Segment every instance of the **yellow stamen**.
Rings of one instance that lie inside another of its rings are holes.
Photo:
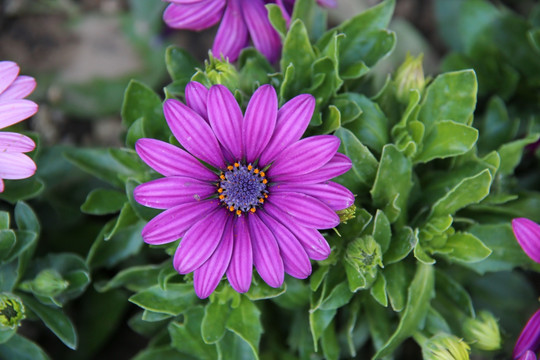
[[[249,170],[247,171],[251,171],[253,168],[253,166],[252,165],[248,165],[247,169]]]
[[[241,210],[237,210],[236,213],[239,217],[240,216],[242,212]]]
[[[267,182],[267,179],[263,179],[262,183],[265,184],[267,184],[268,180]]]
[[[240,165],[239,163],[235,163],[234,166],[238,168]]]
[[[230,165],[226,168],[229,170],[233,170],[233,166],[231,165]]]
[[[264,199],[262,198],[260,199],[259,200],[260,203],[264,203]]]
[[[234,206],[230,206],[229,210],[232,212],[234,211]]]
[[[260,175],[261,177],[265,177],[265,173],[262,171],[261,170]]]
[[[255,169],[254,172],[256,174],[260,173],[259,172],[259,169]]]
[[[219,195],[219,199],[222,200],[226,197],[223,195]]]
[[[252,208],[251,207],[250,212],[255,213],[256,209],[257,208]]]
[[[266,198],[268,198],[268,194],[265,193],[264,196]]]
[[[223,174],[221,174],[220,177],[222,180],[225,180],[225,175]]]
[[[218,190],[218,194],[219,192],[220,194],[224,191],[223,188],[220,187]]]

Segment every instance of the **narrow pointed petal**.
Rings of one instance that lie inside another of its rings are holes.
[[[33,115],[37,112],[38,108],[37,104],[29,100],[11,100],[0,103],[0,129],[10,126],[23,120],[28,118]]]
[[[5,187],[4,181],[0,178],[0,193],[2,193],[4,191]]]
[[[178,205],[186,203],[199,202],[216,193],[216,186],[193,178],[185,177],[165,177],[141,184],[134,189],[134,197],[136,201],[142,205],[158,209],[168,209]]]
[[[299,225],[319,229],[327,229],[335,227],[340,223],[339,216],[331,209],[321,201],[315,198],[305,194],[280,192],[270,194],[267,202],[272,204],[295,218]]]
[[[299,240],[283,225],[267,214],[263,211],[259,211],[258,214],[260,218],[273,233],[278,244],[284,267],[285,272],[296,278],[303,279],[307,278],[311,274],[312,268],[309,258]]]
[[[540,263],[540,226],[533,221],[526,218],[517,218],[512,220],[512,225],[513,231],[518,242],[526,254],[533,260],[538,263]]]
[[[315,98],[311,95],[307,94],[303,94],[295,97],[283,105],[279,110],[277,114],[277,119],[275,129],[267,146],[261,154],[259,163],[263,166],[267,165],[272,161],[286,148],[299,140],[307,128],[312,117],[315,106]]]
[[[275,182],[281,181],[285,178],[293,177],[309,173],[317,170],[330,161],[334,156],[339,147],[340,141],[336,136],[330,135],[320,135],[303,139],[295,143],[284,150],[267,171],[268,176]]]
[[[243,13],[251,38],[256,49],[266,56],[270,62],[274,62],[279,58],[281,50],[281,41],[279,35],[272,26],[268,18],[267,10],[264,5],[264,2],[260,0],[242,0],[242,7]]]
[[[0,61],[0,93],[4,92],[10,85],[14,82],[18,75],[20,70],[18,65],[14,62],[10,61]]]
[[[31,158],[24,154],[20,153],[0,153],[0,178],[5,179],[22,179],[27,178],[33,175],[36,170],[36,166],[34,162]]]
[[[253,163],[259,156],[268,143],[271,137],[275,127],[278,109],[278,103],[276,91],[271,85],[263,85],[257,89],[251,98],[247,107],[243,125],[242,135],[246,157],[248,163]]]
[[[277,243],[272,232],[260,219],[256,213],[247,216],[247,222],[249,227],[253,250],[253,259],[255,267],[263,280],[270,286],[276,288],[281,286],[284,280],[284,266]]]
[[[329,8],[333,8],[337,7],[337,1],[335,0],[317,0],[317,3],[321,6]]]
[[[0,93],[0,101],[6,101],[11,100],[22,99],[29,95],[36,87],[36,83],[35,79],[29,76],[18,76],[15,80],[4,92]]]
[[[265,211],[275,219],[288,228],[301,243],[310,259],[317,260],[325,260],[331,252],[331,248],[325,238],[315,229],[298,225],[296,219],[270,203],[265,203]]]
[[[195,224],[187,231],[175,253],[173,263],[176,270],[181,274],[187,274],[199,268],[203,263],[207,261],[214,252],[220,242],[229,214],[225,209],[219,208]]]
[[[165,117],[170,128],[176,138],[185,149],[190,153],[201,160],[217,168],[224,168],[225,164],[223,159],[223,155],[220,149],[219,144],[210,127],[200,116],[188,107],[177,100],[173,99],[165,100],[164,107],[164,111]]]
[[[334,211],[345,209],[349,207],[353,204],[355,199],[353,193],[344,186],[330,181],[328,181],[323,183],[311,184],[285,183],[279,184],[269,188],[269,193],[287,192],[303,193],[314,197],[320,200],[327,205]]]
[[[533,351],[527,350],[522,356],[517,359],[519,360],[537,360],[537,357]]]
[[[253,253],[251,240],[247,223],[246,216],[235,217],[234,228],[234,241],[232,257],[227,273],[228,281],[235,290],[240,293],[244,293],[248,291],[250,287],[252,278],[253,258]]]
[[[208,113],[210,125],[220,143],[225,147],[237,162],[243,157],[242,146],[242,126],[243,118],[241,110],[236,100],[231,92],[224,85],[213,85],[209,91],[208,98]]]
[[[205,0],[191,3],[173,3],[168,5],[163,15],[163,19],[168,26],[177,29],[187,29],[197,31],[208,28],[216,24],[221,19],[226,2],[226,0]]]
[[[347,156],[337,152],[336,155],[327,163],[320,168],[311,172],[297,176],[289,176],[285,175],[281,177],[279,181],[289,183],[310,184],[324,182],[343,174],[350,170],[352,166],[352,162]]]
[[[179,239],[198,221],[217,209],[219,205],[219,201],[215,200],[209,200],[195,203],[188,203],[177,206],[167,210],[152,219],[148,223],[143,229],[141,233],[144,241],[149,244],[158,245],[168,243]]]
[[[540,310],[538,310],[529,320],[523,329],[518,339],[514,348],[513,355],[513,359],[518,359],[528,350],[535,352],[539,351],[540,345]]]
[[[247,46],[249,39],[248,31],[242,12],[240,5],[240,0],[229,0],[219,28],[215,38],[212,50],[213,55],[217,57],[223,56],[228,57],[231,62],[236,61],[242,49]]]
[[[18,133],[6,132],[0,132],[0,152],[13,153],[20,153],[29,152],[35,149],[35,145],[34,141],[30,138],[24,135]]]
[[[216,288],[227,269],[230,263],[233,247],[233,217],[229,216],[220,243],[210,258],[200,267],[194,271],[194,286],[195,292],[199,298],[203,299],[208,297]]]
[[[194,81],[190,81],[186,86],[185,91],[185,96],[186,104],[206,121],[208,121],[207,104],[208,89],[200,83]]]
[[[158,140],[146,138],[138,139],[135,145],[136,150],[141,159],[153,169],[164,176],[185,176],[207,181],[218,181],[218,176],[203,165],[195,158],[190,154],[183,150],[171,144]]]

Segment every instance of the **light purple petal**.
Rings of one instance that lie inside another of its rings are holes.
[[[264,2],[260,0],[242,0],[242,7],[243,13],[249,32],[251,38],[256,49],[262,53],[270,62],[274,62],[279,58],[281,50],[281,41],[279,35],[272,26],[268,18],[267,10],[264,5]]]
[[[4,182],[0,177],[0,193],[2,193],[3,192],[5,188]]]
[[[177,240],[183,236],[190,227],[201,219],[208,215],[211,211],[215,211],[218,207],[220,202],[217,200],[208,200],[200,202],[183,204],[167,210],[150,220],[147,225],[143,228],[142,233],[143,240],[148,244],[157,245],[168,243]]]
[[[262,222],[256,213],[247,215],[247,222],[249,227],[250,235],[252,241],[254,265],[262,279],[270,286],[276,288],[281,286],[284,280],[284,268],[278,245],[271,230]]]
[[[242,146],[242,126],[243,118],[241,110],[236,100],[231,92],[224,85],[213,85],[209,91],[208,98],[208,116],[211,127],[220,143],[226,148],[236,161],[240,161],[243,157]]]
[[[216,193],[216,186],[203,181],[188,177],[165,177],[148,182],[137,186],[134,190],[134,197],[136,201],[142,205],[158,209],[168,209],[178,205],[186,203],[199,202]]]
[[[20,153],[0,153],[0,178],[5,179],[22,179],[27,178],[33,175],[36,170],[36,166],[34,162],[31,158],[24,154]]]
[[[10,101],[0,102],[0,129],[10,126],[23,120],[28,118],[33,115],[37,112],[38,108],[37,104],[29,100],[8,100]]]
[[[283,225],[267,214],[263,210],[257,213],[261,219],[269,229],[271,229],[278,244],[285,271],[290,275],[296,278],[303,279],[307,278],[311,274],[312,268],[309,258],[299,240]]]
[[[246,110],[243,126],[242,134],[247,163],[253,163],[259,156],[268,143],[272,135],[276,123],[278,102],[275,89],[270,85],[263,85],[256,90],[250,100]]]
[[[218,176],[203,165],[196,159],[192,155],[181,149],[168,143],[158,140],[146,138],[138,139],[135,145],[136,150],[141,159],[153,169],[164,176],[185,176],[207,181],[218,181]]]
[[[529,350],[527,350],[521,357],[520,356],[518,360],[537,360],[537,357],[535,353]]]
[[[297,176],[284,176],[280,177],[280,182],[295,183],[310,184],[324,182],[343,174],[352,168],[352,162],[347,156],[337,152],[336,155],[327,163],[320,168],[309,173]]]
[[[216,24],[221,19],[226,0],[205,0],[197,2],[178,4],[172,3],[168,5],[163,15],[163,19],[169,27],[180,29],[188,29],[197,31],[208,28]]]
[[[308,195],[296,193],[283,193],[271,193],[268,198],[267,203],[270,203],[276,206],[284,212],[294,217],[299,225],[319,229],[327,229],[335,227],[340,223],[339,216],[331,209],[321,201]]]
[[[248,45],[249,40],[247,27],[243,17],[240,5],[240,0],[229,0],[221,23],[215,38],[212,50],[214,56],[219,57],[222,55],[229,58],[229,61],[236,61],[241,50]]]
[[[278,184],[269,188],[269,193],[287,192],[303,193],[314,197],[320,200],[327,205],[334,211],[349,208],[354,202],[355,198],[351,191],[342,185],[329,181],[323,183],[311,184],[287,183]]]
[[[177,100],[173,99],[169,99],[165,101],[163,108],[165,117],[170,128],[176,138],[187,151],[196,157],[217,168],[225,168],[224,158],[218,142],[212,130],[202,117],[188,107]]]
[[[538,310],[529,320],[523,329],[518,339],[514,348],[513,354],[513,358],[516,359],[520,358],[528,349],[534,352],[538,352],[540,345],[540,310]]]
[[[0,61],[0,93],[2,93],[14,82],[18,75],[20,70],[18,65],[14,62],[10,61]]]
[[[234,248],[230,264],[227,273],[227,277],[231,285],[237,292],[242,293],[247,292],[250,287],[252,278],[253,258],[253,254],[251,240],[247,223],[246,216],[235,217],[234,228]]]
[[[175,253],[173,263],[176,270],[181,274],[187,274],[197,269],[210,258],[219,244],[229,215],[227,211],[223,208],[219,208],[195,224],[187,231]]]
[[[526,218],[517,218],[512,220],[512,225],[513,231],[518,242],[526,254],[533,260],[538,263],[540,263],[540,226],[533,221]]]
[[[335,0],[317,0],[317,3],[321,6],[329,8],[333,8],[337,7],[337,1]]]
[[[186,86],[185,91],[185,96],[186,104],[206,121],[208,120],[207,106],[207,102],[208,90],[205,86],[200,83],[194,81],[190,81]]]
[[[277,120],[274,132],[267,146],[261,154],[259,162],[262,166],[266,166],[272,161],[286,148],[300,139],[310,122],[315,106],[315,98],[311,95],[307,94],[303,94],[295,97],[283,105],[279,110],[277,114]]]
[[[190,4],[200,2],[205,0],[165,0],[168,2],[179,4]]]
[[[5,101],[18,99],[22,99],[29,95],[36,87],[36,83],[35,79],[29,76],[18,76],[15,80],[4,92],[0,93],[0,101]]]
[[[20,153],[29,152],[35,149],[35,145],[34,141],[30,138],[24,135],[18,133],[6,132],[0,132],[0,152],[15,153]]]
[[[268,177],[274,182],[284,181],[283,179],[294,177],[315,171],[330,161],[334,156],[339,147],[340,141],[336,136],[330,135],[319,135],[306,138],[299,141],[290,146],[282,152],[267,171]]]
[[[209,296],[216,288],[227,269],[230,263],[233,247],[233,223],[234,217],[229,216],[220,243],[210,258],[200,267],[194,271],[194,286],[195,292],[199,298],[203,299]]]
[[[277,207],[270,203],[266,203],[264,210],[274,218],[289,229],[301,243],[309,257],[314,260],[325,260],[331,252],[331,248],[325,238],[315,229],[298,225],[296,219],[281,210]]]

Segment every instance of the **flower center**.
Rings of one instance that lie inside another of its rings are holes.
[[[256,207],[262,205],[268,196],[267,185],[268,181],[265,176],[265,173],[254,167],[251,164],[247,165],[236,163],[233,165],[228,166],[227,170],[221,173],[218,191],[220,200],[231,212],[236,211],[237,216],[249,211],[256,212]]]

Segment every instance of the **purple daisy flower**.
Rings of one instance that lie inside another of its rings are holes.
[[[192,82],[186,86],[186,105],[173,99],[164,102],[164,115],[174,135],[185,150],[164,142],[152,139],[139,139],[136,144],[137,154],[151,167],[165,177],[139,185],[134,192],[135,200],[145,206],[166,210],[148,223],[142,231],[143,240],[150,244],[164,244],[183,238],[174,256],[174,267],[181,274],[194,273],[194,288],[199,298],[206,298],[213,292],[224,274],[237,292],[249,291],[253,265],[264,281],[272,287],[282,286],[285,272],[296,278],[307,278],[311,272],[310,259],[322,260],[328,257],[331,248],[318,230],[336,227],[341,221],[335,212],[353,205],[354,196],[347,188],[329,180],[348,171],[352,165],[349,158],[337,152],[341,140],[331,135],[321,135],[300,139],[308,125],[314,111],[315,101],[311,95],[298,95],[278,109],[277,94],[271,85],[263,85],[253,94],[244,115],[231,92],[222,85],[212,86],[209,90],[200,83]],[[215,171],[209,170],[201,161],[213,167]]]
[[[540,263],[540,226],[533,221],[526,218],[517,218],[512,220],[512,226],[514,234],[518,242],[526,254],[533,260],[538,263]]]
[[[27,96],[34,90],[36,83],[34,79],[28,76],[19,76],[19,67],[16,63],[9,61],[0,61],[0,129],[10,126],[30,117],[36,113],[38,109],[37,104],[29,100],[23,99]],[[32,151],[35,147],[34,141],[28,137],[21,134],[10,132],[0,132],[0,192],[4,192],[4,184],[3,179],[23,179],[32,176],[36,170],[36,166],[32,159],[23,153]]]
[[[536,354],[540,349],[540,310],[538,310],[529,320],[523,329],[518,339],[514,348],[513,355],[513,359],[536,359]]]

